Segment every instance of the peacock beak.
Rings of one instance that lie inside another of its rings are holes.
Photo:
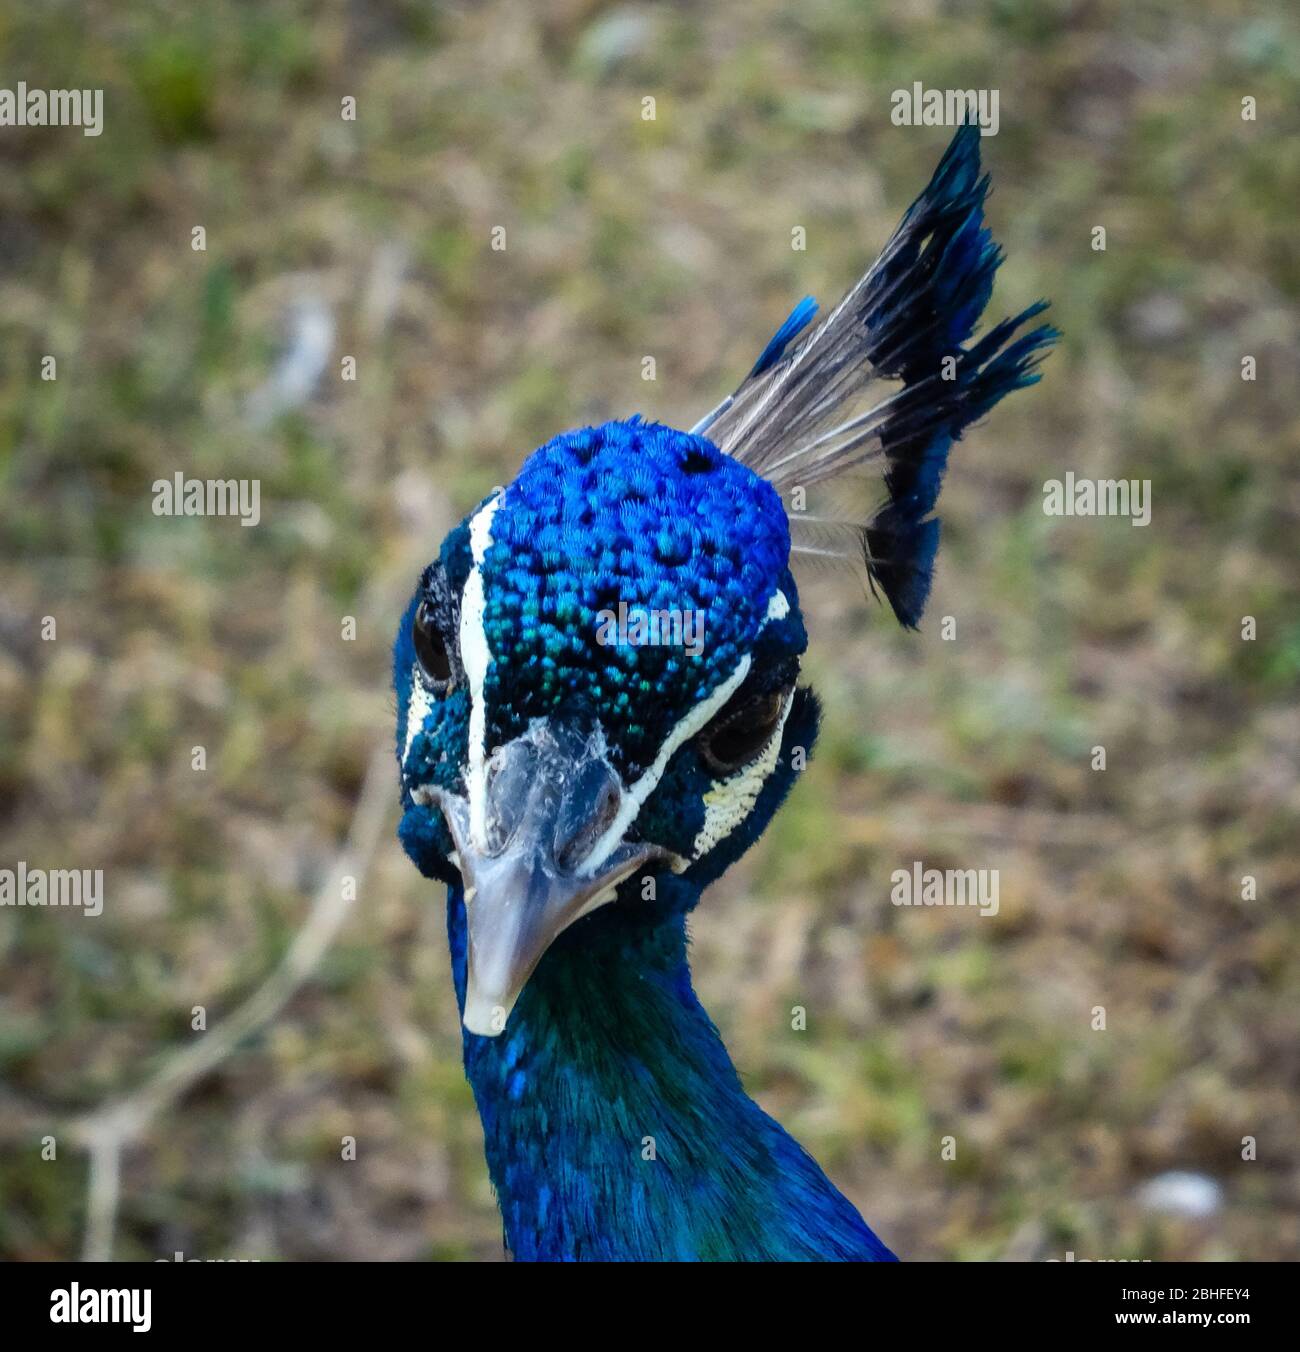
[[[569,925],[614,897],[617,885],[651,860],[667,857],[660,847],[621,839],[631,817],[621,779],[606,757],[602,738],[539,718],[522,737],[497,750],[484,767],[481,806],[443,791],[436,798],[450,826],[464,887],[468,933],[468,953],[463,1023],[471,1032],[490,1037],[500,1033],[523,988],[551,944]]]

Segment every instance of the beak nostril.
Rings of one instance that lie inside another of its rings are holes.
[[[622,796],[617,787],[611,783],[606,788],[603,795],[600,816],[602,831],[608,828],[613,822],[616,817],[621,804]]]
[[[538,760],[535,748],[527,742],[518,741],[506,747],[495,747],[486,761],[484,787],[484,844],[488,857],[499,856],[511,842],[529,808],[531,795],[535,792]]]
[[[508,843],[509,836],[501,815],[490,806],[485,815],[485,837],[486,853],[490,858],[500,854]]]
[[[615,820],[622,800],[622,795],[618,785],[607,775],[596,793],[594,802],[585,818],[572,825],[567,831],[562,821],[557,831],[556,846],[556,861],[564,872],[574,872]]]

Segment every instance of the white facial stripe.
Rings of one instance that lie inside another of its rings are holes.
[[[790,613],[790,606],[789,601],[782,590],[778,588],[770,599],[764,621],[760,629],[768,623],[784,619]]]
[[[505,496],[500,492],[475,514],[469,526],[473,565],[462,592],[459,635],[461,660],[468,681],[470,700],[468,739],[468,791],[471,839],[481,845],[486,839],[485,812],[486,713],[483,692],[487,670],[492,658],[484,627],[484,587],[480,569],[492,539],[490,532],[492,520]]]
[[[410,754],[411,748],[416,735],[422,730],[425,720],[434,707],[433,696],[424,684],[417,662],[412,669],[412,680],[411,695],[408,703],[405,733],[405,743],[402,757],[403,767]]]
[[[787,698],[779,722],[761,755],[730,779],[715,781],[704,796],[705,820],[693,844],[693,859],[699,859],[736,828],[749,815],[762,788],[778,762],[784,727],[793,705],[793,691]]]
[[[659,782],[672,756],[679,747],[703,728],[742,683],[750,668],[751,657],[745,654],[732,673],[708,698],[695,706],[679,721],[663,742],[654,762],[624,795],[619,812],[593,848],[580,870],[587,875],[592,875],[620,842],[641,808]]]

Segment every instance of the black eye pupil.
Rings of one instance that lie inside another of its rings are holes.
[[[417,660],[426,679],[434,685],[447,683],[451,677],[451,664],[445,641],[427,602],[423,600],[418,607],[414,618],[412,635]]]
[[[786,690],[778,690],[755,697],[733,713],[726,713],[714,727],[706,732],[700,743],[705,762],[714,770],[723,773],[731,773],[755,758],[767,745],[780,719],[787,695]]]

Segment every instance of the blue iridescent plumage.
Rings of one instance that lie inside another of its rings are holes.
[[[781,358],[786,349],[813,320],[819,307],[814,297],[806,296],[798,303],[767,345],[749,372],[749,379],[761,374]]]
[[[789,791],[817,739],[818,700],[797,678],[807,639],[791,564],[801,552],[781,491],[874,463],[885,498],[859,531],[869,574],[905,625],[916,624],[925,602],[939,531],[933,512],[952,441],[1008,392],[1037,378],[1033,368],[1052,330],[1014,334],[1038,306],[972,340],[1000,257],[983,223],[977,137],[961,132],[875,266],[816,328],[811,297],[799,303],[734,392],[689,433],[634,418],[564,433],[531,454],[512,483],[487,497],[445,540],[404,615],[394,650],[403,813],[399,837],[420,870],[447,885],[447,924],[467,1072],[483,1123],[486,1153],[510,1251],[520,1260],[725,1259],[892,1261],[893,1256],[805,1151],[749,1098],[689,980],[686,922],[703,891],[757,840]],[[618,628],[629,613],[657,619],[649,641]],[[698,626],[699,646],[684,644],[684,616]]]

